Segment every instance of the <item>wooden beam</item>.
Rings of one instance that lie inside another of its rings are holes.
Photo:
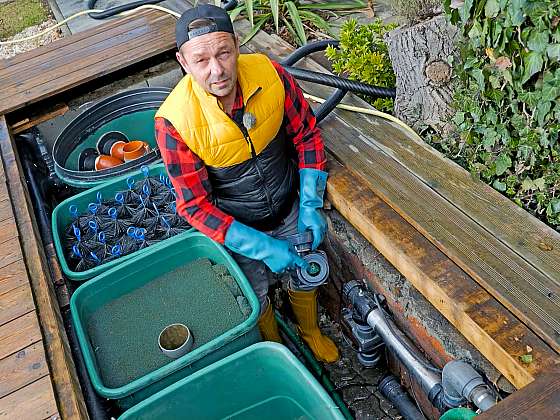
[[[447,318],[456,329],[470,342],[517,388],[527,385],[540,373],[560,362],[560,358],[552,349],[500,304],[487,292],[374,193],[364,179],[352,173],[331,158],[329,162],[329,176],[327,188],[327,198],[340,213],[413,284],[432,305]],[[528,345],[534,358],[531,364],[523,364],[519,357],[527,352]]]
[[[8,182],[10,196],[20,235],[23,252],[36,303],[41,326],[44,333],[44,342],[60,413],[64,419],[87,418],[87,412],[72,358],[62,319],[50,277],[49,269],[45,262],[45,257],[41,246],[42,242],[33,216],[33,210],[26,185],[21,176],[21,165],[17,156],[14,142],[8,130],[4,116],[0,116],[0,150],[2,157],[2,169]]]
[[[556,419],[560,419],[560,370],[556,369],[545,373],[528,386],[514,393],[487,411],[477,416],[476,420],[500,420],[513,419],[517,420]]]

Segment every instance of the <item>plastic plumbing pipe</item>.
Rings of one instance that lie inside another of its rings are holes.
[[[326,391],[333,399],[341,411],[342,415],[347,419],[353,419],[353,416],[338,393],[336,392],[336,388],[320,364],[315,358],[307,346],[302,342],[300,338],[288,325],[276,311],[275,316],[280,329],[303,355],[316,375],[318,376]]]

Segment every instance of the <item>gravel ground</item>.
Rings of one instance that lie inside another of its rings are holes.
[[[13,44],[0,45],[0,59],[6,59],[14,56],[20,53],[28,51],[43,45],[48,44],[60,38],[63,36],[59,28],[49,32],[38,38]],[[13,40],[22,39],[36,34],[56,24],[56,20],[52,19],[49,19],[38,25],[32,26],[27,28],[23,31],[8,39],[9,40]]]

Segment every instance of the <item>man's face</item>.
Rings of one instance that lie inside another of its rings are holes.
[[[191,74],[195,81],[208,92],[219,98],[227,96],[235,88],[237,80],[237,59],[239,55],[239,50],[238,45],[231,33],[224,32],[214,32],[198,36],[184,43],[177,54],[177,58],[180,63],[187,73]]]

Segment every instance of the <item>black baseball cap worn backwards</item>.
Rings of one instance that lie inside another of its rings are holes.
[[[220,7],[209,4],[203,4],[190,9],[183,13],[176,24],[176,40],[177,48],[180,49],[183,44],[193,38],[202,35],[213,32],[228,32],[234,34],[233,25],[227,12]],[[213,24],[188,31],[189,25],[194,21],[202,18],[210,20]]]

